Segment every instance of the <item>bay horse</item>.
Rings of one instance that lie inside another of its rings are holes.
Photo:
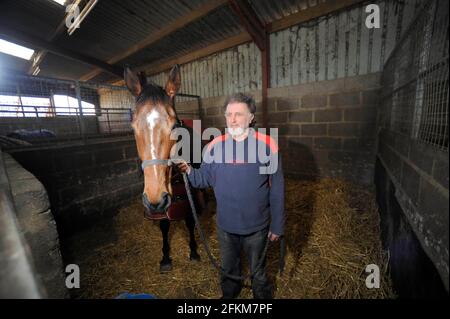
[[[168,234],[170,226],[170,220],[179,220],[183,218],[189,231],[190,260],[199,261],[200,257],[197,251],[197,245],[194,233],[195,223],[187,198],[177,201],[180,194],[180,186],[184,189],[183,178],[172,169],[169,161],[171,149],[177,141],[169,139],[173,129],[180,125],[173,103],[175,96],[181,85],[180,68],[176,65],[170,72],[168,80],[164,89],[152,83],[147,83],[142,73],[136,75],[127,67],[124,72],[124,80],[129,91],[136,97],[136,101],[131,124],[134,132],[138,154],[143,164],[144,184],[143,196],[144,216],[153,220],[159,220],[163,239],[162,258],[160,262],[160,271],[163,272],[172,270],[172,261],[170,257],[170,247]]]

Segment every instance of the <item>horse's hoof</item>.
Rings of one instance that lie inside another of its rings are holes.
[[[171,260],[167,261],[161,261],[160,264],[160,272],[168,272],[172,270],[172,264]]]
[[[201,260],[200,255],[196,252],[191,252],[190,255],[190,261],[199,261]]]

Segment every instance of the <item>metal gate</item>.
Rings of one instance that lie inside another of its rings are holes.
[[[121,87],[47,78],[16,75],[3,75],[0,84],[0,135],[15,138],[22,138],[29,142],[38,142],[43,143],[63,140],[84,139],[103,135],[120,134],[131,134],[131,107],[134,106],[134,99],[125,87]]]
[[[94,138],[132,135],[131,121],[132,117],[132,109],[135,104],[135,99],[125,87],[39,77],[16,75],[2,75],[0,82],[0,144],[4,147],[23,147],[29,145],[44,144],[77,140],[85,141]],[[182,102],[192,101],[199,106],[194,110],[178,110],[178,115],[182,118],[198,118],[200,110],[200,97],[187,94],[180,94],[177,101]]]

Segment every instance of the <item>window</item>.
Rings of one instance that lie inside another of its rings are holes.
[[[16,117],[24,115],[22,114],[18,114],[20,107],[20,103],[19,98],[18,96],[0,95],[0,116],[3,117]]]
[[[66,2],[66,0],[51,0],[56,3],[57,3],[62,6],[64,6]]]
[[[55,107],[53,110],[50,98],[40,97],[21,96],[9,95],[0,95],[0,117],[49,117],[57,115],[60,116],[77,116],[79,113],[79,109],[78,100],[72,97],[64,95],[55,95],[53,96]],[[95,116],[95,105],[84,101],[81,103],[84,116]]]
[[[4,95],[0,95],[0,117],[43,117],[48,115],[48,111],[51,104],[49,98],[32,97],[25,97]]]
[[[32,97],[21,97],[21,100],[23,107],[25,117],[47,117],[52,115],[49,113],[50,105],[51,107],[50,99],[48,98]]]
[[[34,53],[34,50],[18,45],[2,39],[0,39],[0,52],[14,56],[27,60],[30,60]]]
[[[79,109],[78,100],[72,97],[63,95],[55,95],[53,96],[56,109],[56,115],[79,115]],[[83,113],[83,115],[90,116],[95,115],[95,105],[84,101],[81,102]]]
[[[95,105],[93,104],[82,101],[82,106],[83,114],[87,116],[95,116]]]

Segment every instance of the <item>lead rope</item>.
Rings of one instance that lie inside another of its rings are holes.
[[[217,262],[215,258],[212,255],[208,244],[206,238],[200,225],[196,210],[192,196],[190,185],[188,181],[186,173],[182,173],[185,186],[188,198],[192,211],[195,222],[196,227],[198,231],[203,245],[207,253],[208,257],[210,261],[217,270],[224,276],[231,279],[236,280],[241,280],[252,279],[256,273],[260,270],[265,259],[269,244],[270,240],[266,237],[266,241],[262,256],[254,272],[249,275],[243,276],[238,276],[227,273],[224,270]],[[284,270],[284,251],[285,249],[284,238],[282,235],[280,238],[280,275]]]

